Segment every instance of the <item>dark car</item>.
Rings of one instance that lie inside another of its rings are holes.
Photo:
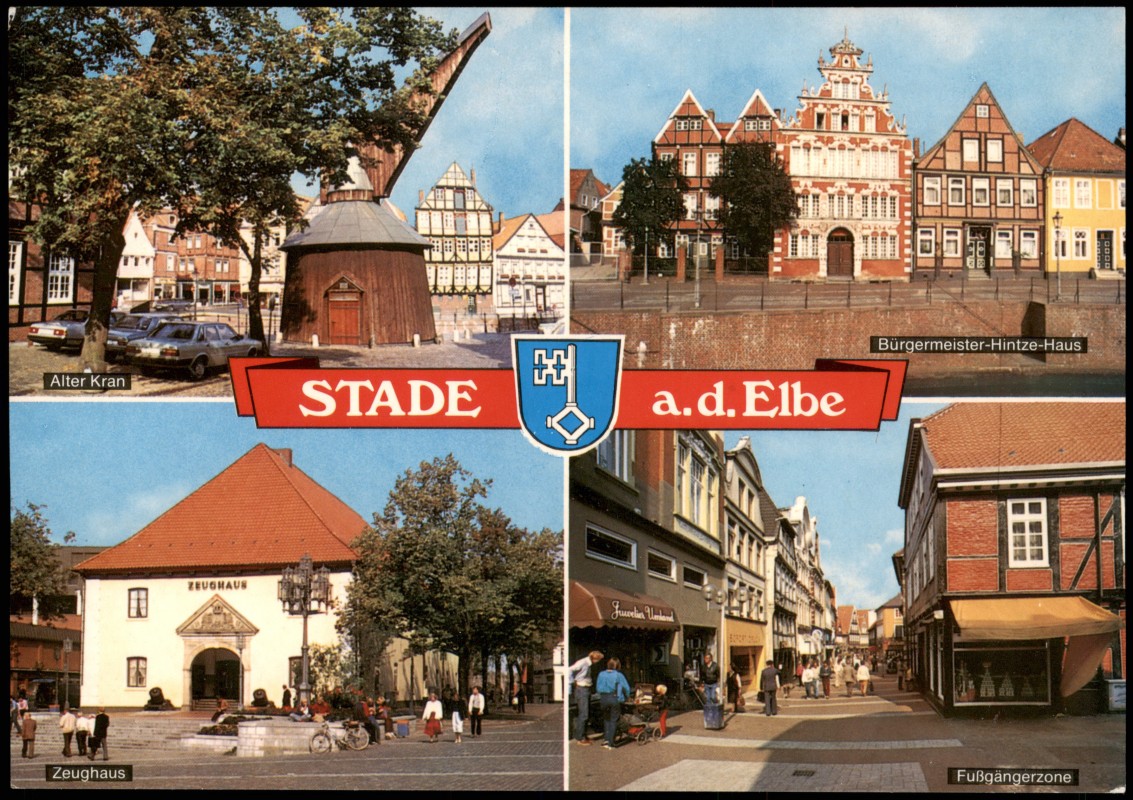
[[[59,350],[65,347],[78,348],[83,344],[86,324],[89,317],[89,311],[85,309],[70,309],[63,312],[50,321],[37,323],[30,326],[28,336],[29,341],[43,345],[51,350]],[[126,314],[122,312],[111,312],[110,319],[111,327]]]
[[[167,312],[152,312],[126,315],[113,324],[108,332],[106,346],[106,356],[109,361],[125,355],[126,347],[130,341],[142,338],[155,329],[161,322],[181,319],[177,315]]]
[[[146,336],[127,343],[126,356],[128,363],[139,367],[144,374],[161,369],[185,369],[192,380],[201,380],[211,368],[226,367],[231,356],[256,356],[264,350],[262,342],[239,334],[227,324],[221,323],[178,320],[162,322]]]

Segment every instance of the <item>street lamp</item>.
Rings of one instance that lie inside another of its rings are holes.
[[[699,309],[701,305],[700,276],[700,271],[701,263],[699,246],[701,238],[701,230],[702,212],[699,208],[693,212],[693,217],[696,224],[696,238],[693,252],[693,256],[695,263],[695,285],[694,306]]]
[[[243,709],[244,670],[242,653],[246,643],[246,634],[243,632],[237,632],[235,636],[239,662],[238,671],[238,708]]]
[[[1056,264],[1056,301],[1059,301],[1061,297],[1061,273],[1060,266],[1061,244],[1061,228],[1063,217],[1060,211],[1056,211],[1053,220],[1055,227],[1055,242]]]
[[[64,702],[66,707],[70,708],[70,682],[68,666],[68,655],[73,651],[73,640],[68,637],[63,640],[62,646],[63,658],[64,686],[65,697]]]
[[[301,680],[298,688],[300,701],[310,702],[308,628],[308,617],[312,614],[324,613],[329,602],[330,593],[329,572],[325,566],[315,570],[310,555],[306,553],[301,559],[298,567],[286,567],[278,586],[278,596],[286,613],[303,618],[303,630],[301,654]]]

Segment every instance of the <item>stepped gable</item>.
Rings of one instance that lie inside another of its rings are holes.
[[[927,446],[939,469],[1003,468],[1125,463],[1125,404],[1120,402],[1063,402],[987,403],[965,402],[950,406],[926,418],[921,422]]]
[[[291,450],[275,450],[261,443],[133,536],[74,567],[86,577],[116,573],[247,570],[273,570],[296,563],[306,553],[317,564],[347,566],[356,558],[350,544],[367,526],[365,519],[291,463]]]

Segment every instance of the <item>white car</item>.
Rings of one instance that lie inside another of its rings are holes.
[[[199,380],[205,377],[209,369],[226,367],[231,356],[256,356],[264,350],[262,342],[242,335],[224,323],[176,320],[163,322],[146,336],[128,343],[126,347],[126,358],[129,364],[139,367],[143,374],[159,370],[187,370],[190,380]]]

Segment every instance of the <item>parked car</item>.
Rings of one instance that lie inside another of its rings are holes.
[[[113,324],[108,332],[106,346],[106,356],[108,360],[113,360],[125,354],[127,344],[131,341],[142,338],[155,329],[161,322],[179,320],[180,316],[167,312],[152,312],[150,313],[127,314]]]
[[[153,301],[152,305],[153,311],[162,311],[176,313],[183,313],[191,309],[194,305],[191,300],[169,298],[171,299],[158,299]]]
[[[90,313],[85,309],[70,309],[63,312],[50,321],[36,323],[30,326],[28,336],[29,341],[43,345],[51,350],[60,350],[65,347],[80,348],[83,342],[86,324]],[[112,327],[126,314],[122,312],[111,312],[110,323]]]
[[[127,362],[139,367],[143,374],[162,369],[185,369],[192,380],[201,380],[211,368],[226,367],[230,356],[257,356],[263,349],[262,342],[237,333],[231,326],[221,323],[178,320],[162,322],[146,336],[129,342],[126,347]]]

